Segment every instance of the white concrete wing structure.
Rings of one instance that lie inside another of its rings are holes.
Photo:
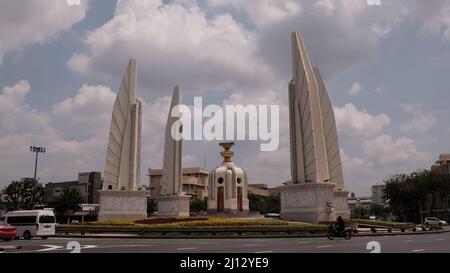
[[[161,195],[176,195],[182,192],[181,184],[182,178],[182,164],[181,160],[182,150],[182,140],[175,140],[172,136],[172,128],[176,127],[176,123],[180,121],[180,113],[176,108],[180,103],[180,90],[179,86],[176,86],[173,92],[172,99],[169,111],[165,132],[164,156],[163,159],[163,175],[161,181]]]
[[[158,216],[189,216],[189,204],[190,196],[186,195],[182,190],[182,138],[175,139],[174,136],[182,133],[181,114],[177,106],[180,104],[180,87],[176,86],[174,90],[170,107],[166,126],[163,162],[163,174],[161,180],[161,187],[160,196],[157,200],[158,204]],[[172,132],[172,130],[178,130],[178,132]]]
[[[106,159],[104,177],[103,190],[136,190],[139,184],[140,176],[141,144],[141,135],[142,113],[141,102],[136,97],[137,67],[136,60],[130,60],[125,74],[122,81],[121,86],[114,104],[112,115]]]
[[[348,192],[344,191],[344,184],[334,112],[322,79],[318,69],[312,68],[306,49],[299,33],[292,33],[292,42],[293,78],[289,85],[290,128],[291,150],[291,171],[292,179],[281,192],[281,214],[283,218],[311,222],[330,221],[335,219],[336,214],[348,218],[348,207],[346,202]]]
[[[136,98],[137,68],[136,60],[130,60],[124,76],[114,104],[106,156],[103,187],[99,192],[100,196],[99,213],[98,221],[102,221],[120,218],[147,218],[147,197],[145,191],[138,190],[140,175],[141,147],[141,137],[142,109],[141,102]]]

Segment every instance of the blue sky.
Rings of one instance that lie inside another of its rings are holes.
[[[46,145],[49,151],[41,157],[38,176],[42,182],[72,180],[82,171],[103,170],[110,116],[115,94],[129,58],[137,58],[139,68],[138,94],[144,102],[143,128],[142,173],[141,183],[148,183],[145,176],[147,168],[160,168],[162,164],[162,142],[170,95],[175,84],[181,84],[184,104],[192,104],[193,96],[201,95],[206,103],[279,104],[281,108],[281,146],[276,152],[260,152],[256,142],[237,142],[235,160],[249,173],[249,183],[264,183],[275,186],[289,179],[289,146],[287,116],[287,82],[291,79],[290,32],[301,31],[313,64],[321,70],[335,110],[347,189],[361,195],[370,193],[370,187],[395,173],[430,167],[441,152],[450,152],[450,108],[448,104],[450,100],[450,2],[442,0],[422,1],[386,0],[379,6],[370,6],[363,0],[321,0],[315,1],[273,0],[201,0],[147,1],[137,0],[119,1],[81,0],[81,6],[69,6],[62,0],[13,0],[0,2],[0,170],[0,186],[7,185],[11,180],[33,175],[33,156],[28,150],[28,145]],[[217,142],[193,141],[184,143],[184,166],[202,166],[206,156],[208,169],[220,164]]]

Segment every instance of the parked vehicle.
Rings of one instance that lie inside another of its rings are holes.
[[[2,239],[5,241],[9,241],[16,237],[16,227],[9,225],[0,225],[0,239]]]
[[[21,236],[25,239],[30,239],[33,237],[41,237],[42,239],[46,239],[50,236],[55,235],[55,223],[56,225],[55,217],[53,211],[49,210],[32,210],[28,211],[18,211],[8,212],[5,216],[5,223],[11,225],[15,226],[16,230],[16,238]]]
[[[280,214],[276,213],[267,213],[263,216],[265,216],[265,218],[280,218]]]
[[[429,228],[430,227],[438,227],[447,226],[447,222],[443,220],[441,220],[435,217],[427,217],[426,219],[425,217],[424,225]]]
[[[350,240],[352,236],[352,232],[351,229],[346,228],[346,229],[342,231],[338,231],[337,226],[334,224],[333,224],[329,226],[327,234],[328,239],[333,240],[334,240],[335,237],[342,237],[346,239],[346,240]]]

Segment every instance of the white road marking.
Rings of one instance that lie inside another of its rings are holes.
[[[269,253],[273,253],[273,251],[269,250],[267,251],[263,251],[253,252],[256,254]]]
[[[96,248],[99,246],[97,245],[83,245],[82,244],[81,249],[89,249]]]
[[[424,249],[415,249],[417,250],[413,250],[413,252],[422,252],[426,250]]]
[[[402,242],[406,243],[413,242],[415,241],[411,240],[403,240]]]
[[[188,247],[184,248],[177,248],[177,250],[193,250],[198,248],[195,247]]]
[[[443,238],[437,238],[434,240],[439,241],[443,240]]]
[[[251,244],[244,244],[245,247],[251,247],[256,246],[260,246],[260,244],[255,244],[249,243]]]
[[[333,246],[330,245],[324,245],[320,246],[317,246],[317,248],[328,248]]]
[[[36,251],[40,252],[49,251],[62,249],[63,247],[64,246],[48,245],[43,245],[42,246],[47,248],[44,249],[40,249]]]
[[[302,244],[309,243],[307,241],[298,241],[297,244]]]
[[[149,246],[153,247],[154,246],[158,246],[154,244],[148,244],[146,245],[113,245],[111,246],[120,247],[145,247]]]

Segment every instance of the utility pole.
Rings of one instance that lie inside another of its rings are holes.
[[[36,146],[30,146],[30,151],[35,153],[35,160],[34,177],[34,181],[38,181],[36,180],[37,176],[37,170],[38,154],[41,153],[45,153],[46,151],[46,147]]]

